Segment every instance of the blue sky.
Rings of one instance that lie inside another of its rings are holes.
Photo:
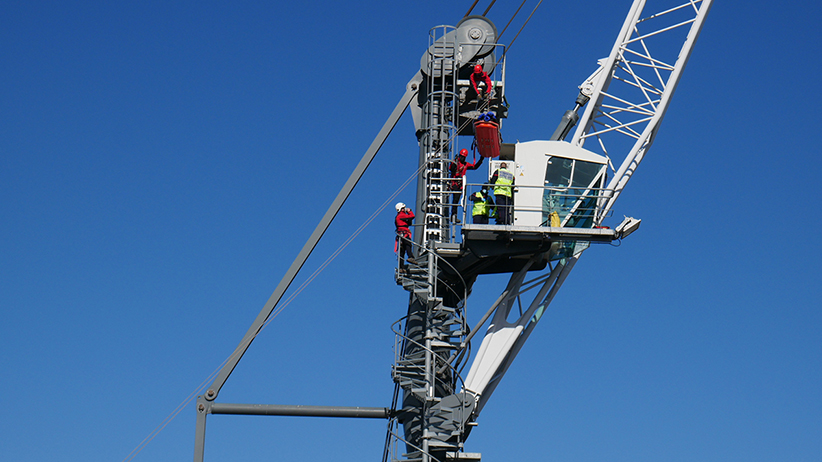
[[[0,6],[0,287],[2,366],[0,441],[5,460],[124,460],[233,350],[396,103],[418,67],[430,26],[457,23],[472,2],[288,2],[32,2]],[[716,1],[652,149],[614,210],[644,219],[640,230],[617,247],[596,246],[587,251],[483,412],[466,448],[487,460],[618,461],[809,461],[822,459],[822,323],[817,204],[822,162],[817,138],[822,94],[819,88],[822,7],[812,2]],[[260,334],[219,395],[222,402],[388,407],[391,398],[392,324],[405,313],[407,294],[392,282],[393,211],[386,210]],[[506,141],[548,139],[582,83],[611,48],[630,1],[544,2],[510,50],[508,66],[509,117],[502,132]],[[379,460],[385,422],[326,419],[214,416],[208,422],[206,460]],[[406,114],[297,280],[305,280],[416,168],[417,149],[410,116]],[[133,460],[190,460],[194,446],[194,408],[189,404]],[[469,302],[469,318],[476,321],[503,287],[503,279],[481,278]],[[520,2],[497,2],[488,15],[501,29]],[[531,1],[501,40],[508,41],[536,2]],[[410,187],[399,197],[414,202]]]

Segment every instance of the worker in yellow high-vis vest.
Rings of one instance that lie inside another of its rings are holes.
[[[487,189],[484,186],[481,191],[476,192],[469,197],[470,201],[474,203],[472,209],[473,224],[488,224],[489,220],[489,217],[494,216],[494,203]]]
[[[503,225],[509,225],[513,223],[513,202],[512,198],[513,194],[514,175],[508,168],[508,162],[502,162],[499,167],[493,174],[489,182],[493,187],[493,193],[495,198],[497,214],[496,220],[496,224]]]

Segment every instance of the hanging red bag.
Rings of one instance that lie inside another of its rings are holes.
[[[499,156],[500,152],[500,144],[499,125],[495,122],[478,120],[474,124],[476,145],[479,152],[482,157],[491,158],[495,158]]]

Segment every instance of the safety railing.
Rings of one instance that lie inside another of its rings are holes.
[[[435,298],[441,298],[447,294],[460,301],[457,305],[456,314],[459,318],[461,331],[466,332],[468,328],[466,319],[468,290],[468,284],[457,269],[435,251],[429,248],[420,246],[414,240],[398,236],[396,241],[397,251],[396,260],[395,277],[398,281],[404,278],[413,279],[409,271],[403,272],[401,268],[412,266],[421,268],[423,273],[415,283],[421,288],[430,289],[430,297]],[[463,289],[461,293],[456,292],[454,288],[449,283],[438,276],[438,269],[441,265],[449,268],[451,272],[459,278]],[[400,247],[404,241],[411,245],[413,262],[409,262],[400,252]],[[458,367],[463,357],[459,357],[452,367]],[[419,228],[422,226],[414,223],[411,228]],[[437,287],[449,293],[439,293]]]
[[[502,225],[503,224],[519,225],[526,221],[528,226],[590,228],[597,226],[596,220],[604,203],[608,190],[604,188],[592,188],[580,187],[511,185],[512,197],[510,208],[512,223],[502,223],[495,218],[501,216],[494,192],[496,185],[476,183],[466,183],[458,205],[462,210],[461,214],[463,223]],[[488,200],[486,219],[474,220],[472,196],[476,193],[484,191]],[[528,190],[530,194],[522,194]]]
[[[413,339],[405,334],[402,327],[408,316],[395,321],[391,328],[395,335],[394,351],[395,355],[395,368],[403,362],[403,354],[409,343],[415,346],[422,351],[427,351],[435,359],[435,363],[443,364],[446,369],[454,376],[454,390],[462,390],[463,399],[474,399],[474,397],[466,392],[462,375],[462,369],[459,364],[452,364],[451,357],[443,356],[433,349],[427,348],[424,344]],[[406,450],[417,451],[421,454],[425,453],[422,447],[414,445],[396,433],[393,428],[400,426],[397,411],[393,408],[393,414],[389,422],[385,451],[383,460],[399,461],[403,460],[397,456],[399,444],[406,443]],[[467,423],[470,411],[464,406],[459,406],[456,417],[460,422]],[[456,428],[458,438],[455,444],[458,448],[463,442],[462,438],[466,430],[462,424]],[[399,371],[395,370],[391,372],[396,382],[395,386],[400,389],[401,378],[397,375]],[[433,374],[434,382],[429,385],[437,389],[437,377],[443,371]],[[432,462],[439,461],[431,454],[427,454]],[[471,347],[463,345],[461,350],[466,351]],[[461,321],[465,323],[465,316],[459,316]]]
[[[393,377],[396,383],[395,401],[392,405],[393,415],[389,425],[384,456],[383,460],[400,460],[397,453],[399,444],[405,443],[407,450],[416,454],[405,460],[414,460],[418,457],[434,462],[439,460],[424,449],[428,444],[414,445],[393,431],[398,424],[396,409],[397,394],[401,388],[413,394],[422,393],[417,397],[430,405],[440,399],[432,395],[434,390],[465,389],[462,374],[466,359],[470,356],[470,343],[465,339],[469,330],[466,314],[467,285],[457,270],[445,259],[436,253],[435,249],[422,247],[411,241],[414,248],[415,267],[419,270],[403,272],[398,268],[404,263],[398,258],[397,280],[413,280],[410,289],[416,294],[417,290],[429,293],[423,299],[429,306],[413,315],[426,317],[425,326],[438,332],[435,336],[440,342],[430,343],[427,335],[421,332],[412,337],[406,330],[411,315],[403,317],[391,326],[395,336]],[[461,280],[464,290],[458,294],[451,285],[439,277],[438,268],[442,265],[448,266]],[[442,289],[460,301],[454,308],[447,308],[442,303]],[[461,424],[456,427],[457,440],[453,449],[461,448],[465,427]],[[471,410],[461,407],[457,411],[457,421],[465,423]],[[431,438],[424,435],[424,428],[421,422],[419,438]],[[452,346],[443,345],[442,340]]]

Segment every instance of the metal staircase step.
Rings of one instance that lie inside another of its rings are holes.
[[[454,461],[475,462],[481,462],[481,453],[476,453],[454,452],[446,452],[446,462]]]
[[[431,439],[428,444],[429,444],[429,447],[444,448],[457,449],[460,447],[456,444],[454,444],[441,441],[435,439]]]

